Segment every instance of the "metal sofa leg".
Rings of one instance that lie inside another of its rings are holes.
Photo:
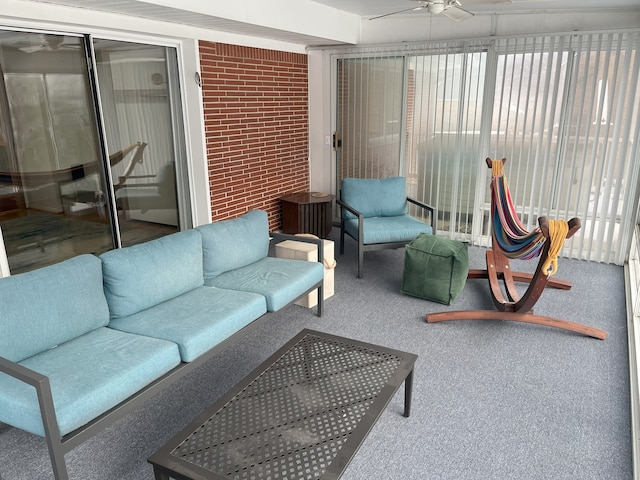
[[[55,480],[68,480],[68,474],[65,461],[65,455],[66,451],[59,436],[59,431],[49,381],[47,377],[41,377],[36,387],[37,394],[42,417],[44,430]]]
[[[317,315],[318,317],[322,317],[323,313],[324,293],[324,280],[323,283],[318,287],[317,292],[318,297],[317,308]]]

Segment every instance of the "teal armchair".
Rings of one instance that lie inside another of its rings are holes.
[[[345,233],[356,241],[358,245],[358,279],[363,277],[363,258],[366,251],[403,247],[417,237],[421,233],[436,234],[436,208],[406,196],[406,177],[391,177],[382,179],[368,179],[346,178],[341,181],[340,198],[336,200],[341,210],[340,255],[344,254]],[[427,213],[430,225],[408,214],[408,203],[415,205]]]

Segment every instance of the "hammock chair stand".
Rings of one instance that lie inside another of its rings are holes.
[[[426,315],[426,322],[431,323],[458,320],[493,320],[514,321],[542,325],[566,330],[578,333],[598,339],[604,340],[607,335],[606,331],[575,322],[534,314],[533,307],[546,287],[569,290],[572,283],[562,280],[552,279],[542,270],[549,256],[550,240],[548,220],[544,217],[540,217],[538,221],[540,229],[545,239],[535,273],[516,272],[512,271],[509,260],[498,247],[486,251],[486,270],[470,270],[467,279],[488,278],[493,302],[498,311],[481,310],[440,312]],[[568,223],[569,228],[566,238],[573,236],[580,229],[580,220],[574,217]],[[517,290],[515,282],[530,283],[522,297]],[[494,231],[492,237],[493,244],[497,245]],[[487,158],[487,163],[491,169],[491,160]],[[504,287],[505,297],[500,284],[501,280]]]

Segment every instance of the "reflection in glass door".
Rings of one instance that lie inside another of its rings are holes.
[[[188,212],[180,212],[177,192],[189,189],[178,189],[177,179],[182,178],[180,166],[184,164],[185,154],[182,139],[182,127],[175,50],[164,47],[98,39],[94,39],[94,46],[100,96],[108,151],[134,150],[128,160],[111,166],[111,177],[113,182],[119,231],[122,245],[127,246],[178,231],[181,225],[187,227]]]
[[[176,49],[99,39],[90,44],[88,37],[16,31],[0,31],[0,223],[11,273],[18,273],[58,262],[82,253],[99,254],[109,249],[136,244],[191,227],[185,148]]]
[[[113,247],[113,237],[105,202],[107,190],[92,93],[87,71],[85,44],[81,37],[27,32],[0,32],[0,199],[0,220],[11,273],[17,273],[59,261],[81,253],[100,253]]]

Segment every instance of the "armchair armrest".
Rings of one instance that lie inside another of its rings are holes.
[[[343,201],[339,199],[336,199],[336,203],[340,206],[359,218],[359,220],[361,220],[363,216],[360,212],[353,207],[349,205]]]
[[[429,212],[431,217],[431,224],[434,235],[437,230],[436,226],[437,218],[437,209],[434,207],[411,197],[407,197],[408,202],[417,206]]]
[[[363,230],[364,220],[363,214],[340,199],[336,199],[336,203],[354,215],[358,217],[358,242],[361,243],[363,242],[364,234]],[[341,214],[341,233],[340,250],[340,254],[344,254],[344,243],[345,219],[343,214]]]

